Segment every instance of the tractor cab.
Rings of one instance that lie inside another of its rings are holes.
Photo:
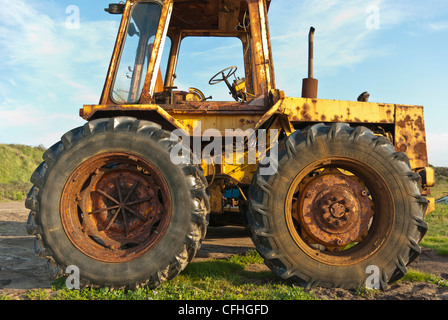
[[[174,0],[166,1],[153,0],[149,1],[128,1],[124,4],[112,4],[105,10],[112,14],[122,14],[123,16],[101,103],[107,105],[115,104],[120,105],[150,104],[165,105],[164,109],[177,109],[224,108],[234,105],[241,107],[251,104],[266,109],[270,92],[275,88],[269,35],[267,23],[267,13],[270,1],[246,0]],[[208,47],[210,42],[203,42],[206,46],[198,46],[190,39],[199,39],[205,37],[221,40],[224,38],[236,40],[228,47],[233,47],[239,54],[230,56],[238,60],[225,66],[217,65],[217,59],[209,59],[214,55],[221,58],[227,54],[218,41],[214,42],[215,48]],[[227,104],[211,101],[214,97],[207,92],[218,90],[228,91]],[[187,57],[194,56],[194,53],[204,55],[203,61],[196,61],[193,67]],[[182,45],[189,40],[188,52],[184,54]],[[179,60],[189,67],[178,70]],[[209,75],[198,84],[199,75]]]

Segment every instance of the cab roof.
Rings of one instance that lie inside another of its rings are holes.
[[[174,0],[173,14],[171,20],[171,28],[188,31],[189,30],[200,31],[221,32],[232,33],[244,27],[244,20],[248,21],[248,5],[247,0]],[[268,9],[271,1],[272,0],[266,0]]]

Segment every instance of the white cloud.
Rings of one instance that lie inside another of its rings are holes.
[[[275,26],[271,28],[272,43],[277,80],[284,83],[277,85],[288,91],[298,90],[297,79],[306,77],[307,73],[308,43],[308,33],[311,26],[316,27],[315,40],[315,74],[322,78],[326,74],[331,74],[337,69],[350,67],[372,54],[366,40],[367,36],[371,34],[365,26],[366,12],[366,5],[357,1],[344,1],[344,5],[341,6],[339,1],[323,1],[309,0],[307,1],[284,1],[272,2],[270,14],[270,22],[275,21]]]
[[[62,134],[83,122],[78,115],[78,110],[85,104],[98,103],[114,44],[118,25],[118,21],[90,21],[82,20],[78,30],[69,30],[66,25],[67,14],[64,8],[60,8],[52,2],[40,3],[23,0],[3,1],[0,13],[0,71],[3,75],[0,79],[0,117],[1,121],[0,132],[0,141],[4,142],[13,141],[17,143],[51,145],[50,138],[59,138]]]
[[[311,26],[316,27],[315,42],[315,77],[322,79],[354,68],[359,64],[373,58],[390,54],[394,52],[391,44],[380,40],[386,38],[391,29],[406,22],[413,21],[419,17],[421,3],[411,4],[407,1],[375,0],[371,1],[349,0],[344,1],[338,0],[307,0],[301,1],[279,0],[271,3],[270,22],[275,22],[275,25],[271,25],[271,32],[275,66],[278,82],[278,86],[284,88],[287,94],[296,94],[299,87],[298,80],[307,76],[308,40],[308,33]],[[378,29],[368,28],[368,24],[375,18],[374,13],[368,8],[378,8]]]
[[[448,22],[446,21],[441,21],[437,22],[429,23],[429,25],[428,26],[431,31],[439,32],[446,31],[448,30]]]
[[[20,106],[10,101],[6,107],[5,104],[0,105],[0,119],[4,120],[0,128],[0,143],[11,143],[31,145],[42,145],[49,147],[59,140],[66,132],[75,127],[82,125],[85,122],[75,114],[51,113],[41,108],[31,105],[26,105]]]
[[[92,96],[92,89],[96,90],[97,99],[93,101],[83,101],[87,103],[97,102],[108,65],[116,34],[117,25],[116,21],[82,21],[80,30],[69,30],[65,24],[66,16],[65,9],[60,11],[60,16],[52,17],[35,9],[32,4],[21,0],[16,1],[9,1],[3,4],[3,9],[0,13],[0,58],[2,62],[0,69],[15,81],[21,88],[22,92],[32,97],[34,101],[45,103],[48,95],[55,95],[62,103],[78,102],[77,95]],[[8,94],[4,89],[7,76],[3,77],[0,95]],[[65,83],[64,88],[60,84],[61,80]]]
[[[448,132],[443,132],[439,133],[433,132],[427,132],[427,139],[429,159],[430,164],[437,166],[443,166],[448,167]]]

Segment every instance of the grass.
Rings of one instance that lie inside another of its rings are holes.
[[[0,144],[0,202],[17,201],[24,201],[32,185],[30,181],[30,178],[33,172],[42,161],[42,156],[45,150],[43,147],[33,147],[21,145],[8,145]]]
[[[436,210],[432,213],[427,216],[425,220],[428,224],[428,231],[421,243],[421,246],[435,250],[439,255],[443,255],[448,256],[448,205],[442,204],[436,204]]]
[[[204,262],[197,262],[189,264],[185,270],[176,278],[168,282],[163,283],[158,289],[152,290],[145,287],[134,291],[124,290],[111,290],[107,288],[97,289],[69,290],[65,288],[65,278],[55,280],[52,291],[40,289],[28,291],[24,299],[37,300],[169,300],[265,300],[318,300],[310,291],[300,287],[290,285],[279,280],[270,272],[252,272],[245,269],[250,265],[263,264],[263,259],[255,250],[250,250],[244,255],[236,255],[226,260],[212,260]]]
[[[24,300],[106,300],[122,300],[186,301],[225,300],[241,301],[310,300],[319,300],[311,290],[289,284],[275,277],[270,271],[260,272],[247,271],[247,267],[251,265],[263,264],[263,258],[254,250],[250,250],[244,255],[236,255],[226,260],[218,259],[202,262],[191,263],[179,276],[172,280],[164,283],[158,288],[154,290],[145,287],[133,291],[127,290],[112,290],[108,288],[94,289],[70,290],[65,287],[65,278],[60,278],[54,281],[52,290],[38,289],[28,291],[24,296]],[[421,272],[410,268],[407,274],[400,282],[419,282],[432,283],[442,288],[448,288],[448,282],[431,274]],[[377,291],[361,287],[352,293],[360,297],[375,298]],[[8,296],[0,296],[0,300],[8,300]]]
[[[431,188],[431,197],[438,199],[448,195],[448,183],[443,182],[441,183],[439,185],[439,183],[434,187]]]
[[[426,216],[425,220],[428,224],[428,231],[421,243],[421,246],[435,250],[440,255],[448,256],[448,205],[444,204],[436,204],[435,211]],[[444,167],[435,167],[436,177],[436,186],[431,188],[431,197],[438,199],[444,196],[448,195],[448,168]]]
[[[400,281],[415,282],[423,282],[436,284],[437,286],[445,288],[448,288],[448,282],[445,280],[439,278],[432,274],[425,273],[417,270],[411,269],[409,269],[407,273]]]

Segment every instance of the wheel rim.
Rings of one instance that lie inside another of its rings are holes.
[[[353,159],[331,158],[310,165],[297,175],[288,191],[285,211],[289,231],[297,245],[308,255],[314,259],[329,265],[344,266],[356,264],[374,255],[389,236],[392,229],[394,217],[394,202],[390,192],[385,182],[378,173],[365,163]]]
[[[150,162],[138,156],[121,153],[105,153],[92,158],[80,165],[71,176],[63,190],[61,201],[61,218],[64,229],[69,239],[81,252],[94,259],[105,262],[124,262],[138,258],[150,250],[163,236],[168,226],[171,215],[171,197],[167,184],[159,170]]]

